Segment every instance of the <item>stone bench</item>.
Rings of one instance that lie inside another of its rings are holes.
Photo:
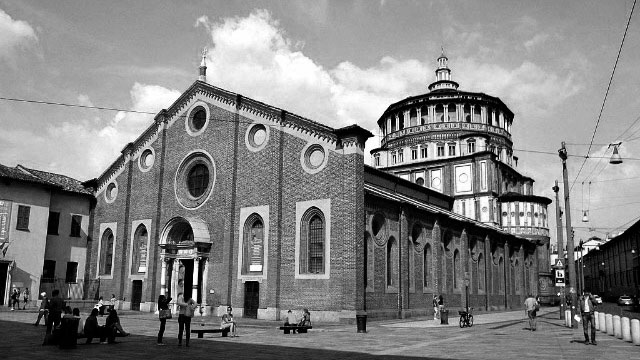
[[[299,333],[307,333],[307,330],[312,329],[312,326],[303,326],[293,325],[289,325],[287,326],[283,326],[279,327],[279,330],[283,330],[285,335],[286,334],[290,334],[292,330],[295,335],[296,331]]]
[[[199,328],[197,329],[191,329],[191,333],[196,333],[198,334],[198,338],[203,338],[205,332],[206,333],[221,333],[221,337],[227,337],[230,329],[228,328],[223,329],[217,328],[209,328],[207,329],[203,328]]]

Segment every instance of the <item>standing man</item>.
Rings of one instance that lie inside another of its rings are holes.
[[[538,304],[535,298],[534,298],[530,293],[524,303],[526,310],[525,310],[527,315],[529,319],[530,331],[536,331],[536,320]]]
[[[28,287],[25,287],[22,294],[23,298],[23,310],[26,310],[26,305],[27,307],[28,303],[30,297],[30,293]]]
[[[46,334],[51,334],[53,328],[58,327],[61,321],[61,315],[64,308],[65,304],[64,300],[59,297],[59,290],[55,288],[52,292],[52,296],[47,305],[49,314],[48,314]]]
[[[46,295],[46,291],[41,293],[42,300],[40,305],[39,310],[38,316],[36,321],[33,325],[38,326],[43,315],[45,319],[44,322],[46,326],[48,319],[48,300]]]
[[[179,307],[178,324],[179,324],[178,341],[178,346],[182,346],[182,337],[184,331],[185,333],[186,342],[185,346],[189,347],[190,335],[190,328],[191,320],[197,307],[196,301],[191,298],[186,301],[184,299],[183,292],[178,294],[177,302],[176,302]]]
[[[589,345],[590,343],[593,345],[597,345],[595,335],[596,333],[594,319],[595,303],[595,299],[587,289],[582,297],[580,301],[580,307],[582,318],[584,335],[585,339],[585,345]],[[589,339],[589,326],[591,326],[591,342]]]

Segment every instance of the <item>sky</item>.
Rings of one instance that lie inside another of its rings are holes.
[[[562,164],[557,152],[563,140],[567,143],[572,222],[578,239],[616,234],[640,218],[640,100],[640,9],[635,9],[606,99],[608,86],[634,0],[494,1],[391,1],[358,0],[350,1],[186,1],[0,0],[0,97],[150,112],[155,113],[168,106],[197,79],[201,50],[207,47],[207,82],[334,127],[356,124],[376,134],[366,144],[366,154],[381,144],[376,122],[387,106],[406,97],[427,93],[427,85],[435,80],[436,59],[444,47],[454,79],[463,91],[481,92],[501,98],[515,114],[512,135],[518,171],[535,179],[534,194],[555,199],[552,186],[557,179],[562,189]],[[133,140],[153,121],[153,115],[0,100],[0,163],[9,166],[22,165],[86,180],[97,177],[116,159],[124,145]],[[622,165],[609,165],[610,144],[621,141]],[[552,242],[556,232],[554,202],[549,209]],[[589,212],[589,222],[581,222],[584,210]]]

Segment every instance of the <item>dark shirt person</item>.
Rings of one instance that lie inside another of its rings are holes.
[[[83,331],[86,338],[86,344],[90,344],[94,338],[99,338],[101,343],[105,343],[106,335],[105,331],[104,326],[100,326],[98,323],[97,317],[99,313],[99,309],[93,308],[90,314],[87,318],[84,323]]]
[[[129,334],[123,328],[121,324],[116,310],[111,310],[108,315],[105,322],[105,328],[107,332],[108,343],[115,343],[115,337],[119,332],[123,336],[128,336]]]
[[[59,290],[55,289],[52,293],[52,297],[49,300],[46,306],[46,310],[48,310],[48,314],[46,334],[51,334],[53,328],[58,327],[61,321],[62,312],[65,306],[64,300],[59,297]]]
[[[158,309],[161,310],[167,310],[169,309],[168,305],[172,299],[171,297],[165,297],[165,295],[159,295],[158,302]],[[165,318],[160,318],[160,328],[157,337],[157,344],[160,345],[164,345],[163,340],[163,336],[165,329],[167,319]]]

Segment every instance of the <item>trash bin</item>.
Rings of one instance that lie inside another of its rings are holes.
[[[59,344],[59,348],[67,349],[76,348],[77,342],[77,334],[79,319],[75,318],[63,318],[61,321]]]
[[[440,319],[441,317],[441,324],[449,324],[448,321],[448,314],[449,312],[450,311],[442,309],[444,310],[441,310]]]

